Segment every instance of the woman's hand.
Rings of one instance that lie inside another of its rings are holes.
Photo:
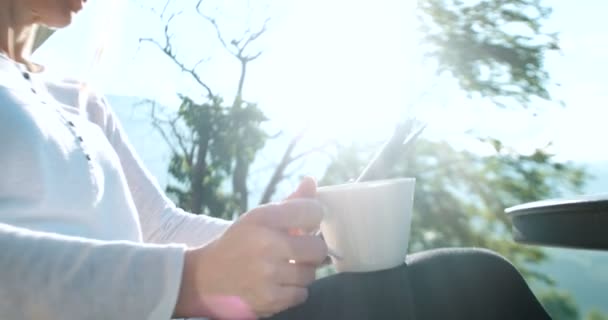
[[[182,286],[176,309],[176,316],[208,316],[226,319],[247,319],[268,316],[304,302],[308,295],[307,286],[314,281],[316,268],[321,265],[327,255],[327,247],[321,239],[309,234],[318,229],[323,215],[321,206],[315,199],[301,197],[313,197],[317,186],[306,179],[289,199],[281,203],[262,206],[252,210],[240,218],[220,237],[206,246],[187,251]]]

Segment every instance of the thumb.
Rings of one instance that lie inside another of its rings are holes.
[[[317,184],[315,179],[311,177],[305,177],[300,183],[297,189],[289,196],[288,196],[286,200],[290,200],[298,198],[313,198],[316,196]]]
[[[311,177],[304,177],[295,191],[289,196],[288,196],[286,200],[291,200],[301,198],[314,198],[316,195],[317,184],[315,179]],[[297,229],[293,229],[289,231],[289,235],[296,236],[300,236],[306,233],[302,230]]]

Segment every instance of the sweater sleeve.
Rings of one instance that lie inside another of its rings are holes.
[[[160,319],[165,320],[171,318],[179,290],[184,258],[184,247],[175,245],[149,245],[124,242],[105,242],[33,231],[0,223],[0,246],[2,250],[0,257],[0,319]]]
[[[118,155],[125,174],[136,207],[139,213],[143,235],[146,242],[159,243],[179,243],[194,247],[205,244],[223,233],[230,224],[229,221],[202,215],[191,214],[179,208],[166,196],[154,177],[146,168],[130,143],[118,119],[104,98],[93,96],[88,104],[87,111],[90,119],[101,126]]]

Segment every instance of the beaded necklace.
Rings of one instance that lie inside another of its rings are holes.
[[[74,122],[68,119],[61,110],[60,106],[58,106],[56,102],[51,101],[50,104],[48,100],[52,100],[43,97],[36,89],[32,80],[32,76],[25,66],[15,61],[0,51],[0,58],[6,60],[16,67],[17,70],[21,73],[22,77],[26,80],[29,85],[31,92],[40,98],[41,104],[46,105],[52,105],[52,107],[56,112],[64,125],[67,127],[74,138],[76,140],[77,144],[89,163],[92,159],[90,154],[85,150],[87,149],[82,136],[78,132],[78,128]]]

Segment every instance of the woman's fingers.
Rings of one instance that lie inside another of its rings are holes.
[[[253,220],[258,224],[277,229],[286,230],[299,229],[308,232],[312,232],[319,229],[320,224],[324,214],[323,207],[318,201],[311,199],[295,199],[276,204],[270,204],[254,209],[246,218],[249,220]]]
[[[303,235],[301,236],[287,236],[285,240],[286,242],[286,247],[285,256],[281,257],[294,261],[299,264],[306,264],[314,266],[320,266],[328,255],[328,248],[324,241],[319,237],[311,235]]]
[[[293,286],[305,288],[309,285],[315,280],[316,276],[316,269],[314,266],[295,263],[291,263],[285,262],[285,264],[278,272],[277,277],[281,285],[288,286]]]
[[[264,303],[264,311],[258,312],[258,316],[262,318],[267,318],[287,309],[286,307],[280,307],[283,306],[293,307],[305,302],[308,298],[308,289],[299,286],[279,285],[273,287],[268,293],[267,297],[261,299]]]
[[[281,301],[277,301],[281,305],[286,305],[295,306],[300,304],[306,301],[308,297],[308,289],[297,286],[282,286],[277,288],[276,294]]]
[[[313,198],[316,196],[317,184],[315,179],[311,177],[305,177],[300,183],[298,187],[286,200],[290,200],[298,198]]]

